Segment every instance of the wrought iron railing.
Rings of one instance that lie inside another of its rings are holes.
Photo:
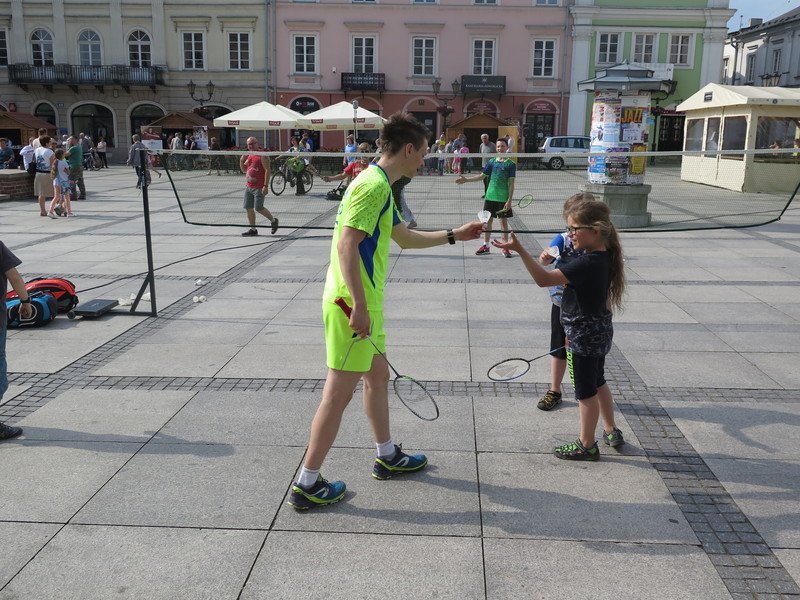
[[[9,79],[11,84],[74,85],[100,85],[147,86],[164,85],[163,68],[154,66],[148,67],[137,67],[122,65],[111,65],[95,66],[60,64],[44,66],[25,64],[14,64],[9,66]]]

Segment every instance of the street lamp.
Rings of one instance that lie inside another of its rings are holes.
[[[353,113],[353,122],[354,128],[353,135],[355,144],[358,144],[357,133],[357,111],[359,107],[359,102],[355,99],[352,101]]]
[[[192,100],[199,103],[201,108],[203,107],[204,103],[210,101],[212,97],[215,90],[215,84],[211,81],[208,82],[205,87],[207,92],[208,97],[204,98],[202,97],[195,97],[195,93],[197,86],[191,79],[187,86],[190,96]]]
[[[454,108],[447,103],[452,101],[460,94],[461,88],[460,82],[456,78],[451,84],[452,92],[453,96],[440,96],[439,92],[441,91],[441,80],[436,77],[431,84],[435,98],[443,103],[437,108],[437,112],[443,115],[445,128],[446,129],[448,125],[449,116],[454,112]]]

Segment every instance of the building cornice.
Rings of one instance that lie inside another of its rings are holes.
[[[472,33],[498,33],[505,28],[505,24],[488,24],[468,23],[463,26]]]
[[[445,27],[445,23],[415,22],[404,22],[405,27],[413,32],[424,33],[436,33],[441,31]]]
[[[346,21],[343,23],[347,29],[351,31],[360,31],[365,32],[378,31],[383,28],[384,22],[355,21]]]
[[[286,26],[293,29],[318,30],[323,28],[325,24],[325,21],[315,20],[306,20],[292,19],[288,19],[283,21]]]
[[[184,16],[174,16],[170,18],[176,32],[180,29],[204,29],[207,33],[209,30],[212,17],[210,16],[196,16],[192,17]]]
[[[249,29],[250,31],[254,31],[259,17],[223,16],[221,17],[217,17],[221,31],[227,29]]]

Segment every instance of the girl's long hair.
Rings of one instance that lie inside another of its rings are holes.
[[[625,279],[623,253],[619,236],[610,218],[610,210],[607,204],[593,199],[581,199],[573,204],[569,209],[566,216],[571,216],[574,222],[581,225],[596,227],[604,238],[611,260],[609,299],[610,304],[613,308],[621,309],[623,304],[623,297],[625,289]]]

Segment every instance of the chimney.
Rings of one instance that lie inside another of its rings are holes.
[[[750,18],[748,27],[754,27],[762,24],[764,19],[760,18]]]

